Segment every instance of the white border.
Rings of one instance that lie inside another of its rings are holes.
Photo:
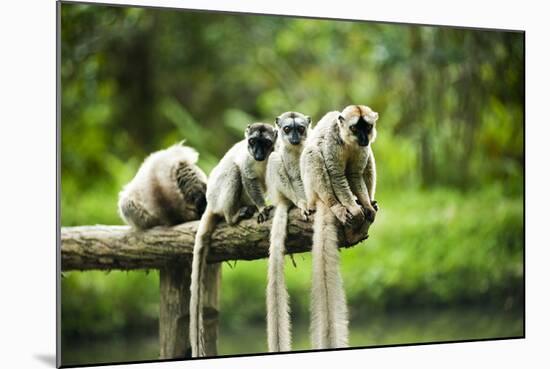
[[[473,368],[484,367],[517,368],[530,363],[538,367],[548,367],[549,295],[550,276],[547,267],[550,245],[547,227],[550,181],[548,174],[549,143],[550,137],[548,113],[550,79],[548,74],[550,55],[547,13],[543,2],[463,1],[395,1],[391,0],[363,2],[349,0],[303,3],[293,0],[273,0],[261,2],[251,0],[137,1],[110,1],[145,5],[329,17],[526,30],[527,64],[527,146],[527,323],[525,340],[502,341],[346,351],[148,364],[140,364],[144,368],[220,368],[224,367],[253,368],[278,368],[296,365],[302,367],[339,365],[349,367],[372,367]],[[0,15],[0,104],[1,196],[0,209],[2,229],[1,300],[2,367],[52,367],[55,350],[55,42],[55,5],[53,0],[13,1],[2,4]]]

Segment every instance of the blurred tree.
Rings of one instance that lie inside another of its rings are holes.
[[[512,32],[279,17],[62,3],[61,8],[61,221],[64,226],[99,223],[120,224],[116,211],[117,193],[132,176],[148,153],[184,139],[200,152],[200,164],[208,173],[225,151],[242,137],[245,126],[254,121],[272,122],[283,111],[298,110],[318,121],[327,111],[338,110],[349,104],[367,104],[380,113],[378,141],[374,144],[379,176],[377,192],[383,208],[367,247],[357,247],[343,261],[352,314],[365,306],[376,307],[489,302],[499,306],[521,305],[523,269],[523,181],[524,159],[523,115],[524,101],[524,34]],[[91,334],[106,335],[134,324],[136,330],[154,327],[158,295],[158,277],[132,273],[114,273],[109,287],[102,273],[70,273],[63,281],[64,336],[75,337],[83,330]],[[234,314],[224,317],[237,325],[245,319],[265,317],[261,304],[266,266],[259,262],[224,275],[223,307]],[[297,317],[306,315],[309,271],[307,265],[291,273],[289,284]],[[242,304],[247,295],[251,304]]]
[[[104,163],[108,152],[123,161],[142,158],[149,152],[185,138],[203,154],[203,164],[209,169],[228,147],[240,137],[240,131],[252,120],[271,120],[280,112],[293,109],[303,111],[318,120],[326,111],[339,109],[350,103],[366,103],[381,113],[380,126],[381,135],[407,141],[416,148],[418,161],[410,170],[423,186],[450,185],[465,189],[490,181],[506,179],[520,171],[523,161],[523,37],[518,33],[446,28],[282,18],[270,16],[250,16],[67,4],[62,6],[63,166],[80,188],[108,178]],[[389,173],[384,178],[390,185],[400,183],[402,178]],[[82,137],[93,140],[82,147]],[[92,180],[83,174],[97,173]],[[376,151],[391,150],[391,144]]]

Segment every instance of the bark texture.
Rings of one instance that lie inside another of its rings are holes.
[[[63,271],[77,270],[142,269],[161,269],[174,262],[182,264],[192,256],[195,233],[198,225],[198,220],[171,227],[156,227],[146,231],[133,230],[128,226],[107,226],[103,225],[68,227],[61,228],[61,266]],[[267,257],[269,249],[269,233],[271,226],[271,220],[259,225],[255,218],[245,220],[234,226],[229,226],[224,222],[220,222],[214,232],[208,261],[212,263],[230,260],[253,260]],[[301,218],[297,209],[293,209],[289,215],[287,243],[286,241],[287,253],[298,253],[311,251],[312,229],[312,220],[306,221]],[[358,231],[339,229],[339,247],[350,247],[367,238],[370,224],[366,223]]]

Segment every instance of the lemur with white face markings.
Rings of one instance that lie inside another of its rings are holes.
[[[283,351],[291,351],[291,333],[288,294],[286,287],[284,275],[284,260],[288,213],[290,207],[294,206],[299,208],[303,216],[307,219],[309,212],[306,201],[305,193],[300,173],[300,158],[311,122],[311,118],[300,113],[294,112],[285,112],[275,119],[279,137],[274,151],[269,158],[266,176],[269,196],[275,208],[270,236],[270,244],[268,264],[268,280],[266,294],[268,348],[270,352]]]
[[[311,332],[313,347],[319,349],[323,348],[346,347],[348,343],[348,314],[344,288],[339,266],[338,235],[337,220],[347,227],[355,227],[366,219],[373,222],[378,207],[374,199],[376,176],[376,168],[371,146],[376,137],[376,125],[378,114],[365,105],[349,105],[341,112],[335,111],[327,113],[318,123],[309,136],[301,157],[300,168],[309,208],[315,208],[312,254],[313,262],[311,309]]]
[[[205,356],[204,330],[202,313],[204,282],[206,263],[212,233],[218,221],[223,218],[230,225],[234,225],[242,219],[252,217],[255,211],[260,211],[257,220],[261,223],[268,219],[272,206],[266,206],[265,199],[266,186],[265,181],[265,175],[268,158],[272,152],[277,138],[277,132],[273,126],[263,123],[255,123],[248,126],[245,132],[245,139],[234,145],[224,156],[210,174],[206,190],[207,206],[201,218],[195,238],[191,278],[190,321],[190,337],[192,357]]]

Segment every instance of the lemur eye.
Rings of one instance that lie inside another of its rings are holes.
[[[299,133],[302,134],[304,133],[305,129],[303,126],[299,126],[298,129]]]
[[[284,133],[288,133],[287,134],[290,132],[290,128],[289,126],[285,126],[283,129]]]
[[[254,138],[250,138],[252,139],[248,139],[250,140],[248,141],[250,145],[254,145],[256,141]]]
[[[350,129],[354,134],[357,130],[357,129],[356,125],[352,125],[351,127],[350,125]]]

